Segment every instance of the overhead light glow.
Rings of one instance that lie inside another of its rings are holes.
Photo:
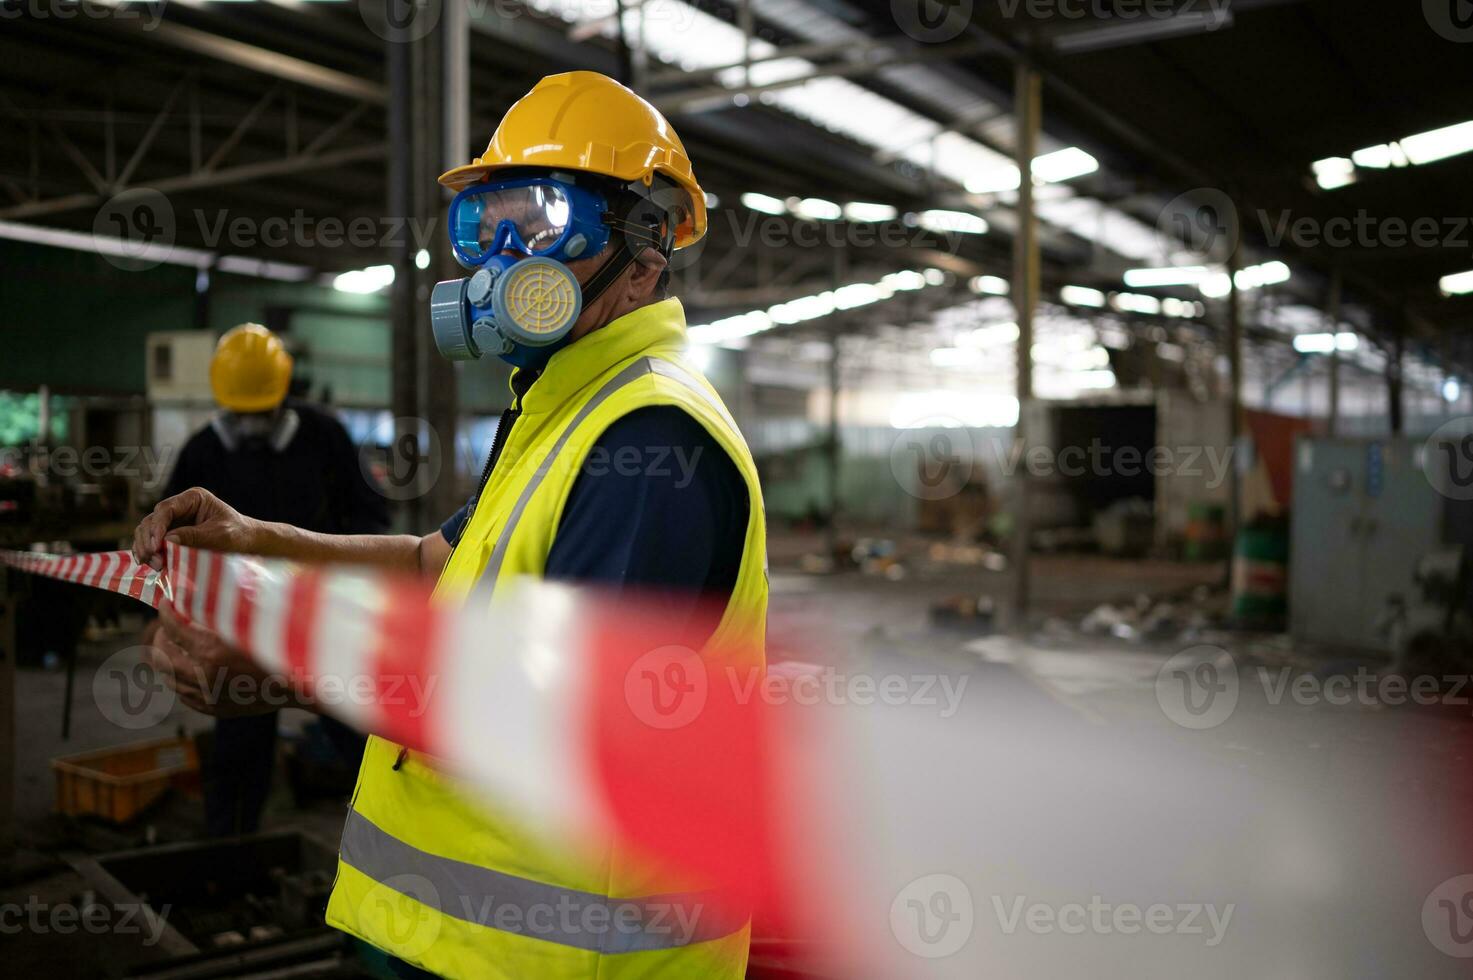
[[[816,198],[806,198],[797,202],[792,210],[799,217],[814,220],[836,220],[843,216],[842,208],[835,202]]]
[[[1329,353],[1333,350],[1349,352],[1359,348],[1359,338],[1356,333],[1347,331],[1334,334],[1328,332],[1300,334],[1294,337],[1293,344],[1295,350],[1300,353]]]
[[[988,223],[979,216],[968,212],[935,209],[920,212],[916,222],[925,229],[940,233],[954,233],[982,234],[988,231]]]
[[[423,270],[428,268],[430,264],[431,258],[429,251],[421,248],[416,254],[415,259],[415,264],[417,268]]]
[[[748,192],[741,195],[741,203],[749,209],[772,215],[781,215],[786,213],[787,207],[783,200],[760,193]]]
[[[1161,301],[1153,296],[1123,292],[1113,294],[1110,299],[1111,305],[1118,310],[1148,314],[1159,314],[1161,310]]]
[[[979,350],[1004,346],[1017,342],[1021,331],[1015,322],[1004,322],[977,328],[958,338],[958,345],[974,348]]]
[[[1311,165],[1317,182],[1323,190],[1332,190],[1355,183],[1357,177],[1354,163],[1349,158],[1333,157],[1316,161]]]
[[[1185,318],[1199,317],[1205,314],[1205,309],[1201,303],[1181,300],[1173,297],[1168,297],[1161,300],[1161,307],[1163,314],[1174,317]]]
[[[1221,298],[1228,295],[1232,282],[1241,291],[1248,291],[1264,286],[1288,281],[1291,277],[1291,271],[1287,265],[1279,260],[1247,267],[1238,271],[1231,282],[1226,272],[1211,274],[1198,284],[1199,291],[1208,298]]]
[[[897,217],[897,209],[891,205],[863,202],[849,202],[843,206],[843,216],[848,220],[854,222],[881,222],[893,220]]]
[[[982,355],[978,349],[969,347],[945,347],[933,349],[930,353],[931,362],[936,366],[953,368],[971,366],[980,362]]]
[[[1410,136],[1399,141],[1406,158],[1412,163],[1420,165],[1473,151],[1473,120],[1440,129]]]
[[[690,344],[685,351],[686,359],[703,374],[709,369],[714,357],[714,347],[704,344]]]
[[[1246,267],[1235,274],[1234,281],[1239,289],[1248,290],[1288,281],[1291,277],[1291,271],[1283,261],[1272,261],[1267,263]]]
[[[1133,288],[1142,288],[1179,285],[1187,285],[1199,283],[1210,274],[1207,267],[1195,266],[1156,268],[1146,268],[1132,269],[1125,272],[1123,278],[1125,284]]]
[[[932,278],[946,279],[942,271],[928,269],[924,273],[916,270],[904,270],[888,274],[877,283],[854,283],[833,290],[801,297],[760,310],[755,310],[706,323],[690,326],[687,331],[688,338],[692,344],[719,344],[731,347],[741,347],[743,339],[781,325],[793,324],[890,298],[895,292],[921,289],[934,284]]]
[[[1460,295],[1473,293],[1473,270],[1442,277],[1439,281],[1440,290],[1445,295]]]
[[[1069,147],[1035,157],[1031,168],[1035,184],[1064,182],[1099,170],[1099,163],[1092,155],[1077,147]],[[996,193],[1018,189],[1020,182],[1019,169],[1009,164],[992,167],[969,175],[963,182],[968,191],[975,194]]]
[[[1461,386],[1459,382],[1456,378],[1449,377],[1445,381],[1442,387],[1442,396],[1444,400],[1450,403],[1457,402],[1461,396]]]
[[[1074,285],[1066,285],[1060,289],[1060,299],[1069,305],[1103,308],[1106,304],[1106,295],[1102,292],[1092,288]]]
[[[973,292],[980,294],[995,295],[1007,295],[1010,291],[1010,285],[1007,280],[1000,277],[983,275],[972,278],[969,282],[969,286]]]
[[[1098,162],[1092,155],[1077,147],[1069,147],[1036,157],[1032,163],[1032,171],[1036,182],[1055,183],[1069,180],[1095,172],[1100,168]]]
[[[346,272],[335,276],[333,280],[333,288],[342,292],[368,294],[378,292],[393,283],[396,277],[393,265],[373,265],[364,269]]]
[[[1398,143],[1388,143],[1365,148],[1355,151],[1351,158],[1356,167],[1368,169],[1385,169],[1393,167],[1405,167],[1408,163],[1407,158]]]

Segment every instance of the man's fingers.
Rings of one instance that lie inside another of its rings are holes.
[[[139,564],[148,564],[156,568],[162,568],[161,550],[167,533],[177,524],[193,524],[206,503],[205,492],[199,488],[191,488],[183,492],[160,501],[153,511],[143,519],[135,530],[133,556]]]

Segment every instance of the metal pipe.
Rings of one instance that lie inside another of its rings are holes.
[[[1338,265],[1332,272],[1328,305],[1329,328],[1332,339],[1329,361],[1329,400],[1327,418],[1327,435],[1332,437],[1336,435],[1339,421],[1340,386],[1340,359],[1338,347],[1338,337],[1340,330],[1342,295],[1342,274]]]
[[[1238,451],[1242,421],[1242,340],[1243,332],[1241,294],[1236,283],[1236,277],[1242,263],[1241,242],[1235,239],[1228,261],[1229,291],[1227,298],[1227,335],[1229,366],[1228,418],[1229,458],[1233,463],[1228,474],[1229,502],[1228,515],[1229,541],[1236,541],[1241,522],[1241,490],[1236,468],[1236,455]],[[1227,572],[1227,582],[1231,584],[1231,560]]]
[[[389,294],[391,337],[390,380],[390,406],[394,420],[391,453],[419,438],[412,421],[418,413],[417,382],[417,345],[415,333],[415,265],[410,243],[407,238],[392,246],[391,259],[396,273]],[[410,123],[412,89],[409,45],[392,40],[385,40],[389,85],[388,115],[389,155],[387,209],[392,221],[413,217],[412,204],[413,168]]]

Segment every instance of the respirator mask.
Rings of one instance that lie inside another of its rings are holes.
[[[449,360],[472,360],[490,354],[519,367],[540,368],[556,351],[569,344],[571,331],[584,306],[592,302],[626,270],[641,247],[669,250],[661,219],[636,207],[628,219],[613,214],[607,195],[569,175],[559,174],[490,182],[468,188],[456,195],[449,208],[449,232],[454,255],[472,276],[438,283],[431,294],[431,323],[437,348]],[[586,284],[581,284],[566,262],[599,255],[612,240],[614,251]]]

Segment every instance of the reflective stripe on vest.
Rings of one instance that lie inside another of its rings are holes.
[[[703,399],[736,433],[737,427],[724,405],[693,377],[673,362],[651,357],[642,357],[630,364],[611,379],[584,404],[559,436],[522,491],[497,538],[481,578],[488,596],[493,592],[510,543],[526,507],[537,492],[566,444],[585,419],[604,402],[622,388],[650,374],[657,374],[681,384]]]
[[[351,809],[341,838],[341,858],[368,877],[441,913],[474,924],[590,951],[611,954],[669,949],[719,938],[745,926],[748,915],[732,913],[714,891],[679,893],[622,899],[543,883],[425,852],[390,835],[356,811]]]

